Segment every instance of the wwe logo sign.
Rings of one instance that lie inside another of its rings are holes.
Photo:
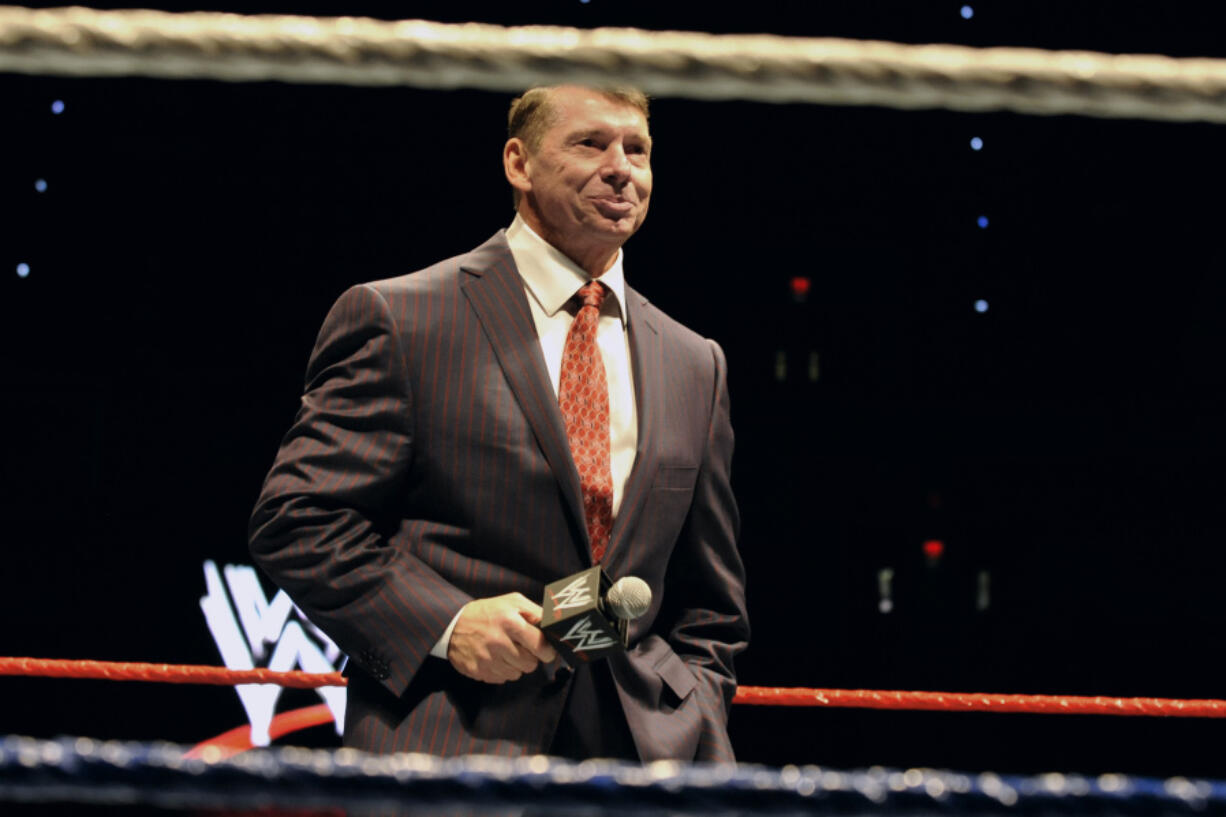
[[[561,636],[561,640],[570,643],[575,653],[600,650],[613,646],[617,642],[606,633],[600,629],[593,627],[590,615],[583,617],[570,627],[566,634]]]
[[[258,665],[278,672],[298,668],[310,672],[333,672],[342,655],[340,649],[299,611],[282,590],[269,601],[262,590],[256,570],[249,566],[227,564],[221,572],[212,560],[204,562],[207,593],[199,602],[227,669],[254,669]],[[282,688],[274,684],[246,684],[235,686],[251,726],[252,745],[265,746],[270,742],[269,729]],[[323,687],[316,690],[332,713],[339,734],[343,726],[346,694],[341,687]]]
[[[554,610],[562,610],[588,606],[592,603],[592,597],[589,587],[589,577],[585,574],[581,574],[562,589],[553,594]]]

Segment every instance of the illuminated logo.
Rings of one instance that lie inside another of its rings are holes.
[[[297,608],[283,591],[278,591],[270,601],[263,591],[255,568],[243,565],[225,565],[221,572],[212,560],[203,562],[207,592],[199,603],[227,669],[242,670],[264,667],[276,671],[300,670],[322,673],[334,672],[342,656],[340,649]],[[265,746],[270,743],[269,729],[282,688],[274,684],[246,684],[235,686],[250,723],[252,745]],[[316,690],[332,713],[339,735],[343,726],[346,695],[343,687],[323,687]]]
[[[590,614],[573,624],[561,640],[573,643],[573,649],[575,653],[600,650],[614,645],[616,641],[610,637],[602,630],[592,627]]]
[[[576,578],[562,589],[553,595],[554,609],[559,610],[570,609],[592,605],[592,597],[589,587],[589,577],[586,573]]]

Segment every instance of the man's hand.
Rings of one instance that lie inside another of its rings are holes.
[[[461,674],[480,681],[497,684],[513,681],[534,670],[539,664],[552,662],[558,655],[538,627],[542,614],[541,607],[518,592],[500,596],[474,600],[463,607],[452,632],[447,652],[448,660]]]

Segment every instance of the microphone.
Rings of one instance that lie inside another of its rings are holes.
[[[572,666],[577,662],[586,663],[606,657],[610,654],[624,652],[628,636],[628,622],[641,616],[650,608],[652,594],[649,585],[638,577],[626,576],[613,583],[599,565],[545,586],[543,613],[540,627],[552,644]]]
[[[630,621],[641,617],[650,607],[652,595],[649,585],[643,580],[634,576],[627,576],[615,581],[605,596],[606,607],[612,616],[621,620]]]

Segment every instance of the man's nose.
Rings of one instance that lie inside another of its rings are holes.
[[[629,179],[631,166],[627,156],[621,145],[614,143],[606,150],[602,170],[602,178],[609,183],[623,184]]]

